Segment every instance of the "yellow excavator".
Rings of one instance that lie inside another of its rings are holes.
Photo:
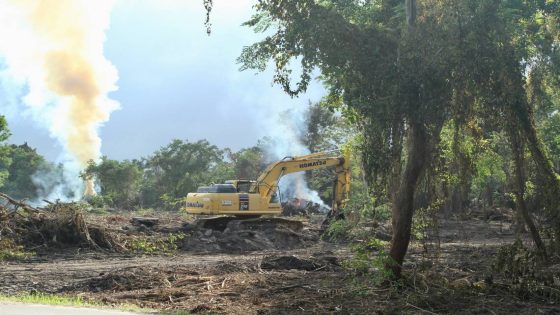
[[[191,214],[216,215],[222,214],[240,216],[280,215],[282,211],[281,205],[276,196],[279,181],[281,177],[288,174],[330,167],[335,167],[336,175],[333,198],[332,213],[337,213],[339,209],[343,208],[348,198],[350,187],[350,179],[349,160],[347,156],[332,155],[327,152],[322,152],[302,156],[288,157],[269,165],[257,180],[230,180],[222,184],[214,184],[197,188],[197,192],[189,193],[186,198],[184,210]]]

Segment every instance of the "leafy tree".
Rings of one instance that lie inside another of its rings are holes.
[[[507,136],[503,133],[492,133],[483,143],[483,149],[478,153],[474,159],[474,167],[475,173],[472,181],[471,194],[473,198],[481,201],[483,205],[488,207],[501,206],[510,206],[508,197],[507,196],[509,183],[511,182],[510,170],[511,168],[510,164],[512,156],[511,150],[507,142]]]
[[[229,154],[232,161],[232,165],[234,174],[233,178],[240,179],[256,179],[264,169],[266,166],[264,153],[264,149],[258,146],[248,148],[239,150],[238,152],[233,153]]]
[[[118,161],[109,159],[104,156],[98,164],[91,160],[85,172],[86,176],[93,176],[99,183],[101,190],[101,194],[104,200],[111,205],[120,208],[129,208],[138,205],[139,201],[142,176],[142,171],[138,165],[132,161]]]
[[[308,148],[310,152],[316,152],[337,149],[340,144],[334,139],[327,138],[327,130],[333,127],[338,120],[334,113],[325,106],[320,103],[310,105],[305,114],[306,130],[301,142]]]
[[[146,205],[162,205],[162,199],[172,203],[186,196],[187,193],[195,191],[199,185],[206,184],[218,179],[215,172],[220,168],[224,155],[224,151],[204,140],[200,140],[196,142],[181,141],[176,139],[166,146],[157,151],[145,161],[145,180],[142,188],[143,202]]]
[[[231,158],[235,154],[229,148],[226,148],[219,150],[220,154],[220,159],[212,166],[211,166],[206,177],[203,184],[214,183],[222,183],[227,180],[238,178],[235,174],[234,163]]]
[[[529,77],[530,94],[529,97],[535,107],[536,124],[542,136],[543,141],[549,152],[557,173],[560,171],[560,92],[558,88],[560,84],[560,77],[554,74],[559,71],[547,71],[551,66],[544,64],[544,70],[542,64],[539,64],[533,68]]]
[[[422,175],[430,169],[441,129],[447,120],[453,119],[458,127],[480,124],[507,131],[515,157],[520,157],[521,148],[525,142],[550,193],[548,206],[552,212],[558,212],[558,202],[550,197],[560,192],[558,180],[536,131],[524,79],[529,60],[536,60],[549,66],[558,60],[558,35],[557,26],[560,6],[557,2],[478,0],[452,1],[433,0],[335,1],[262,0],[255,6],[256,14],[245,24],[270,35],[261,41],[244,49],[239,59],[245,69],[264,70],[271,59],[275,69],[274,80],[290,95],[295,96],[307,88],[313,70],[318,67],[330,92],[329,99],[335,100],[363,134],[362,160],[370,186],[385,187],[392,201],[393,236],[390,253],[393,262],[391,268],[398,277],[409,244],[415,192]],[[522,159],[515,158],[518,207],[523,209],[523,188]],[[294,88],[291,81],[291,66],[295,61],[301,64],[300,80]],[[539,248],[538,234],[532,233]],[[530,217],[525,215],[526,223],[531,226]],[[474,117],[482,117],[480,123]]]
[[[302,142],[309,150],[309,152],[317,152],[341,150],[343,146],[349,142],[354,137],[356,133],[352,125],[343,117],[333,111],[326,99],[324,101],[310,105],[305,114],[305,118],[306,130],[302,137]],[[318,192],[322,200],[327,204],[332,204],[333,185],[333,180],[335,177],[335,170],[331,168],[325,168],[307,172],[306,179],[310,188]]]
[[[407,129],[409,146],[401,183],[396,188],[397,192],[394,196],[392,257],[396,263],[393,268],[396,275],[400,274],[400,267],[408,246],[413,209],[413,196],[417,182],[426,165],[430,131],[437,134],[445,110],[439,108],[448,104],[451,94],[446,87],[445,75],[447,71],[442,62],[423,62],[422,56],[437,56],[435,33],[426,32],[421,34],[429,37],[418,40],[414,30],[416,10],[414,6],[408,12],[410,20],[409,27],[394,17],[396,1],[371,2],[367,1],[302,1],[260,1],[256,8],[258,13],[246,24],[260,30],[275,26],[276,32],[259,43],[244,49],[240,61],[248,68],[264,69],[269,59],[273,59],[276,66],[274,81],[282,85],[287,94],[296,95],[305,90],[311,77],[310,73],[316,66],[320,68],[334,100],[342,97],[342,101],[364,134],[364,161],[371,182],[384,172],[392,172],[394,165],[387,157],[391,157],[400,164],[401,141]],[[295,89],[291,88],[289,64],[296,56],[301,59],[302,71],[301,80]]]
[[[543,121],[540,129],[543,137],[543,140],[549,151],[555,167],[556,172],[560,172],[560,112],[557,111],[551,114],[547,119]]]
[[[10,134],[5,117],[0,114],[0,188],[3,185],[8,177],[9,173],[8,169],[10,165],[11,161],[9,155],[10,147],[4,143],[9,138]]]
[[[40,170],[44,169],[47,163],[44,158],[44,157],[37,153],[36,149],[32,148],[25,143],[22,145],[10,145],[10,159],[12,162],[9,168],[9,176],[3,188],[4,191],[15,198],[22,199],[36,199],[38,196],[37,186],[33,181],[33,175],[37,173]]]

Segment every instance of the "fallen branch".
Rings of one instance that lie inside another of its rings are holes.
[[[425,309],[423,309],[408,302],[406,302],[406,306],[407,305],[420,311],[426,313],[435,315],[439,315],[438,314]]]
[[[15,199],[1,192],[0,193],[0,197],[3,198],[16,207],[16,209],[19,207],[24,209],[28,211],[35,212],[39,212],[39,210],[29,205],[22,201],[18,200]]]

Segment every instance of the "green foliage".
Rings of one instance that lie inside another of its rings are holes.
[[[5,117],[0,115],[0,142],[2,143],[7,140],[10,136],[11,135],[8,128],[7,122],[5,118]]]
[[[237,152],[229,154],[232,161],[232,172],[230,179],[236,178],[237,179],[256,179],[265,168],[266,166],[265,158],[264,153],[264,149],[259,146],[249,147],[251,148],[242,149]]]
[[[0,295],[0,300],[5,301],[15,301],[25,303],[30,303],[52,305],[56,305],[77,306],[81,307],[86,306],[98,306],[101,304],[91,303],[85,300],[82,296],[73,297],[41,293],[22,294],[6,297]]]
[[[218,172],[225,170],[220,166],[223,161],[224,151],[219,149],[205,140],[201,140],[193,143],[187,141],[173,140],[171,143],[154,153],[154,155],[145,160],[144,184],[142,187],[143,204],[149,206],[162,205],[161,197],[166,195],[165,200],[172,200],[184,197],[190,192],[196,191],[198,186],[204,184],[208,184],[214,181],[223,181],[231,174],[227,172]]]
[[[157,213],[156,209],[152,208],[139,208],[134,210],[135,213],[140,216],[153,216]]]
[[[175,198],[170,195],[166,193],[164,193],[160,198],[162,205],[163,208],[169,210],[175,209],[179,209],[182,205],[184,201],[184,198]]]
[[[541,133],[543,137],[543,140],[546,145],[547,146],[555,165],[557,172],[560,172],[560,112],[555,111],[548,117],[542,121]]]
[[[172,233],[165,237],[156,239],[146,237],[142,237],[136,238],[131,240],[127,246],[129,249],[146,254],[152,254],[171,253],[177,250],[179,242],[187,236],[184,233],[180,232],[178,233]]]
[[[330,223],[325,232],[326,238],[334,242],[350,241],[359,238],[369,238],[371,233],[366,230],[363,230],[359,223],[370,222],[384,222],[391,217],[391,208],[390,204],[382,204],[378,206],[375,206],[375,200],[367,194],[360,194],[358,190],[355,193],[351,194],[350,199],[346,206],[342,211],[344,215],[344,219],[336,220]]]
[[[195,191],[199,185],[220,182],[234,177],[231,163],[224,160],[225,150],[221,150],[204,140],[193,143],[174,139],[170,144],[155,152],[153,156],[142,160],[124,161],[111,160],[104,156],[99,163],[91,162],[82,176],[93,176],[100,185],[102,199],[94,201],[109,206],[123,208],[150,207],[162,207],[166,209],[178,209],[183,197],[188,193]]]
[[[391,217],[391,207],[392,207],[390,203],[386,203],[376,206],[375,205],[376,203],[374,197],[370,197],[366,199],[366,201],[361,203],[361,206],[359,206],[360,203],[356,205],[359,209],[359,214],[360,212],[362,218],[366,220],[370,220],[383,222],[387,220]],[[350,207],[352,207],[354,202],[353,202],[351,197]]]
[[[301,141],[309,150],[309,152],[318,152],[335,151],[339,150],[355,136],[356,132],[352,125],[343,117],[338,113],[333,112],[333,108],[330,108],[327,100],[311,105],[305,113],[305,118],[306,130],[301,136]],[[309,187],[313,190],[317,191],[322,200],[327,204],[332,204],[333,182],[333,178],[335,178],[335,170],[331,168],[325,168],[307,172],[306,179]],[[351,161],[353,168],[353,174],[357,176],[361,175],[361,170],[354,169],[356,164],[352,155]]]
[[[30,258],[35,255],[35,253],[28,251],[22,246],[15,243],[12,239],[5,238],[0,240],[0,262],[5,261],[21,260],[25,260]]]
[[[371,196],[368,192],[358,189],[354,189],[346,206],[345,211],[350,216],[360,221],[384,221],[390,218],[391,214],[391,205],[388,203],[378,204],[376,198]]]
[[[551,303],[558,303],[560,300],[560,288],[557,270],[553,266],[548,270],[542,259],[542,255],[537,252],[533,249],[526,247],[519,238],[513,244],[504,246],[499,251],[493,262],[492,268],[494,272],[503,274],[509,289],[513,291],[521,298],[528,298],[532,296],[547,300]]]
[[[33,200],[38,197],[37,185],[33,181],[33,177],[38,171],[43,170],[47,167],[47,163],[43,157],[35,151],[36,149],[29,147],[26,143],[22,145],[11,145],[9,158],[12,162],[8,168],[9,176],[5,184],[2,188],[4,192],[17,199],[23,199],[25,198]]]
[[[492,199],[503,199],[503,194],[507,189],[509,182],[509,173],[511,168],[510,163],[512,156],[506,137],[503,133],[493,133],[487,140],[487,144],[484,150],[479,153],[475,162],[476,175],[473,181],[473,193],[478,196],[482,195],[485,191],[488,192],[490,191],[499,194]],[[493,202],[488,202],[491,207]],[[495,204],[500,206],[500,203]],[[504,205],[502,201],[501,205]]]
[[[530,92],[529,96],[535,105],[535,110],[536,122],[544,143],[547,148],[556,170],[556,172],[560,172],[560,90],[557,88],[560,84],[560,78],[558,74],[560,70],[560,53],[558,53],[558,58],[557,62],[552,64],[540,63],[534,67],[529,77],[528,84]]]
[[[413,34],[407,33],[402,2],[382,1],[287,1],[267,0],[255,5],[256,13],[246,24],[258,31],[271,28],[276,32],[253,45],[245,48],[239,59],[243,69],[263,70],[271,59],[275,68],[274,82],[280,84],[288,94],[295,95],[305,90],[311,77],[310,73],[314,67],[320,68],[323,80],[330,89],[330,100],[343,99],[339,106],[345,108],[364,134],[364,162],[369,183],[382,181],[398,172],[402,147],[400,142],[404,136],[403,118],[420,120],[437,136],[439,127],[446,119],[455,119],[458,125],[468,124],[471,116],[480,115],[486,124],[503,125],[503,106],[517,106],[523,98],[516,89],[524,87],[520,79],[524,63],[531,59],[544,68],[551,68],[553,60],[558,60],[557,46],[558,30],[558,4],[530,1],[483,1],[473,0],[454,2],[434,0],[418,3],[418,16]],[[291,64],[296,60],[300,61],[302,74],[295,88],[291,85]],[[506,85],[516,79],[518,86]]]
[[[40,197],[46,196],[52,193],[54,189],[65,182],[64,173],[64,169],[62,164],[56,164],[46,161],[44,157],[39,154],[36,149],[31,147],[26,143],[19,145],[7,145],[3,148],[7,149],[5,157],[10,161],[9,165],[6,169],[6,174],[9,174],[4,184],[0,189],[12,197],[18,199],[36,200]],[[67,190],[57,191],[65,196],[62,197],[74,198],[71,191]],[[0,145],[0,152],[2,148]]]
[[[91,307],[107,309],[116,309],[122,311],[134,312],[139,313],[155,311],[150,309],[132,304],[118,304],[112,303],[108,305],[104,303],[93,300],[87,299],[81,296],[73,296],[50,294],[37,292],[33,292],[28,294],[21,293],[21,294],[5,296],[6,295],[0,295],[0,302],[12,302],[29,303],[47,305],[76,306],[79,307]]]
[[[537,262],[539,259],[539,255],[537,255],[529,249],[524,246],[521,240],[517,239],[513,244],[505,246],[500,249],[493,265],[494,272],[502,272],[509,278],[517,278],[521,276],[526,276],[529,274],[534,272],[537,267]]]
[[[341,219],[342,220],[337,220],[330,223],[325,231],[325,236],[330,240],[337,242],[346,241],[351,239],[351,231],[352,223],[347,220]]]
[[[10,134],[5,117],[0,114],[0,187],[2,187],[7,179],[9,175],[9,167],[12,161],[10,157],[10,147],[4,143],[9,138]]]
[[[372,238],[358,244],[354,244],[351,248],[353,254],[352,258],[344,261],[343,266],[353,270],[360,274],[366,274],[372,277],[374,284],[378,285],[387,280],[394,278],[392,271],[385,267],[392,263],[392,259],[388,254],[386,250],[389,243]]]
[[[237,178],[235,175],[235,165],[232,165],[232,162],[227,160],[227,157],[224,157],[223,160],[219,161],[213,166],[210,169],[206,177],[202,183],[204,184],[213,183],[222,183],[227,180]]]
[[[245,25],[268,34],[261,41],[244,48],[239,60],[243,69],[264,70],[268,64],[274,67],[273,81],[281,86],[288,95],[295,96],[305,91],[311,79],[311,72],[318,68],[334,102],[362,132],[361,147],[365,179],[374,192],[384,192],[387,198],[393,198],[401,213],[402,227],[412,217],[415,191],[420,182],[424,191],[415,194],[424,196],[423,204],[429,204],[441,194],[452,200],[451,208],[461,208],[468,203],[473,176],[477,175],[479,188],[504,179],[502,174],[493,175],[488,172],[505,164],[494,155],[487,155],[479,163],[481,173],[476,174],[474,165],[482,137],[480,133],[481,126],[487,131],[506,131],[514,135],[519,125],[527,139],[538,170],[548,177],[545,187],[550,191],[546,196],[551,213],[556,215],[559,208],[557,198],[560,188],[557,176],[553,174],[541,142],[534,130],[531,106],[543,85],[537,80],[532,93],[526,89],[525,73],[538,68],[558,74],[558,26],[560,7],[557,1],[507,1],[485,0],[446,1],[438,0],[414,1],[405,9],[402,1],[264,0],[255,5],[255,14]],[[453,126],[453,136],[443,133],[443,138],[452,142],[442,144],[442,161],[432,161],[440,140],[440,133],[447,122]],[[292,65],[300,63],[298,83],[293,84]],[[418,176],[426,169],[432,172],[419,181]],[[406,239],[394,248],[406,248]],[[443,187],[436,187],[438,182],[443,182]],[[406,140],[411,146],[403,146]]]
[[[438,215],[444,203],[443,200],[437,200],[433,202],[433,203],[426,207],[420,208],[415,211],[414,218],[412,225],[411,234],[414,239],[424,242],[427,238],[430,231],[434,231],[438,233],[439,222],[438,221]],[[426,249],[427,244],[423,243],[423,244]],[[434,236],[439,237],[438,234]]]
[[[101,195],[97,195],[89,198],[88,203],[93,206],[92,207],[96,208],[100,208],[104,207],[109,204],[112,204],[112,199],[111,201],[110,197],[105,197]]]
[[[351,193],[345,207],[342,211],[344,219],[334,221],[330,223],[325,232],[325,237],[335,242],[346,241],[351,241],[355,239],[371,238],[371,232],[361,226],[360,223],[384,222],[390,218],[391,214],[391,204],[373,196],[363,180],[363,174],[360,165],[360,156],[354,143],[355,139],[351,138],[343,147],[344,154],[350,153],[351,165],[350,163],[351,175]]]
[[[101,198],[90,199],[90,203],[95,206],[101,207],[105,205],[121,208],[129,208],[139,204],[139,196],[142,177],[142,171],[136,163],[129,161],[121,161],[111,160],[104,156],[98,164],[91,160],[83,175],[85,177],[91,176],[97,180],[101,189]]]
[[[308,148],[310,152],[317,152],[337,149],[344,142],[334,137],[328,132],[335,128],[336,123],[340,120],[332,111],[327,108],[325,104],[321,103],[316,103],[314,104],[310,104],[310,106],[305,113],[306,131],[302,136],[302,143]]]

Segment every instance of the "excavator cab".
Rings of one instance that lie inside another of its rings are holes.
[[[251,192],[251,188],[255,186],[256,181],[252,180],[228,180],[224,182],[227,184],[231,184],[235,187],[237,192],[240,193],[247,193]]]

